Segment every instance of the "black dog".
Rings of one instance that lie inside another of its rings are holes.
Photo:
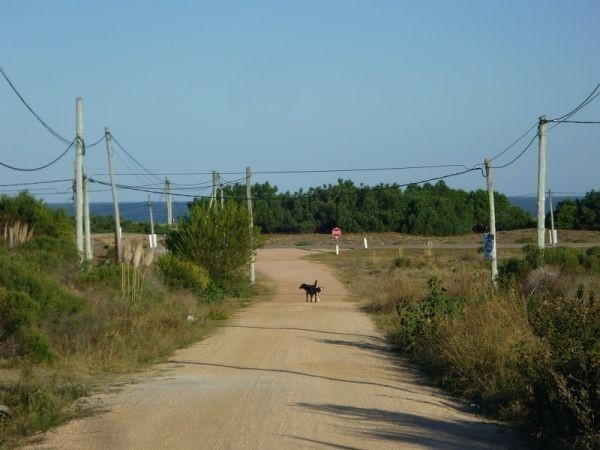
[[[312,285],[304,283],[300,285],[299,289],[304,289],[306,293],[306,302],[309,302],[309,298],[310,298],[310,302],[313,302],[313,297],[317,303],[320,300],[318,294],[322,292],[323,291],[323,287],[317,285],[317,279],[313,285]]]

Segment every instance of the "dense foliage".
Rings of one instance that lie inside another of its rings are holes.
[[[352,181],[339,179],[337,184],[301,190],[295,193],[279,193],[277,188],[267,183],[252,186],[254,222],[264,232],[270,233],[277,232],[295,233],[314,232],[328,233],[333,227],[338,226],[348,232],[378,232],[391,231],[427,235],[451,235],[464,234],[474,231],[481,232],[487,229],[489,221],[488,193],[483,190],[469,192],[449,188],[442,180],[433,185],[427,183],[422,186],[412,185],[403,190],[396,184],[382,184],[375,186],[356,186]],[[530,215],[518,207],[512,206],[504,194],[495,193],[496,225],[498,230],[524,228],[532,224]],[[226,196],[235,198],[242,202],[246,200],[245,187],[240,185],[226,187]]]
[[[523,258],[511,258],[502,265],[497,289],[482,295],[481,290],[466,291],[459,296],[448,294],[436,276],[428,280],[428,293],[422,297],[403,296],[394,300],[388,336],[400,350],[420,363],[438,380],[448,388],[471,398],[488,411],[498,414],[504,418],[530,424],[546,442],[553,442],[560,448],[597,448],[600,438],[600,309],[597,295],[600,270],[600,246],[583,251],[567,248],[553,248],[541,250],[535,246],[526,246]]]
[[[582,199],[567,199],[559,203],[555,213],[555,223],[558,229],[571,229],[594,230],[600,230],[600,191],[596,191],[592,190],[585,195]]]
[[[113,215],[104,216],[98,215],[92,215],[90,218],[90,228],[92,233],[107,233],[114,232],[115,228],[115,221]],[[125,219],[121,218],[121,229],[123,233],[137,233],[150,234],[152,228],[149,221],[133,221],[129,219]],[[165,224],[154,223],[154,230],[155,234],[166,234],[169,227]]]
[[[73,234],[74,224],[63,209],[54,210],[47,207],[41,200],[37,200],[26,191],[22,191],[16,196],[1,195],[0,200],[0,224],[11,226],[18,223],[26,224],[33,229],[35,235],[43,235],[55,237],[70,236]]]
[[[50,360],[55,357],[48,338],[52,327],[61,321],[63,317],[75,314],[83,308],[83,300],[63,290],[49,273],[56,269],[52,266],[58,259],[67,256],[65,260],[60,259],[60,264],[76,267],[77,261],[77,253],[71,240],[61,240],[57,242],[56,238],[38,238],[44,241],[33,240],[27,243],[27,250],[12,254],[5,250],[0,250],[0,347],[11,348],[18,354],[23,353],[36,361]],[[50,241],[57,243],[63,250],[60,256],[47,257],[56,252],[46,244]],[[65,247],[72,251],[64,251]]]
[[[254,252],[258,235],[250,230],[250,217],[245,205],[241,205],[235,202],[226,202],[223,208],[219,207],[210,208],[206,202],[200,201],[191,204],[188,216],[182,219],[176,228],[167,233],[166,246],[172,253],[197,265],[206,269],[210,275],[210,279],[222,287],[240,282],[246,278],[244,269],[250,261]]]

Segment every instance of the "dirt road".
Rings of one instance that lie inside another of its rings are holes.
[[[272,249],[260,251],[257,260],[258,276],[268,276],[275,286],[275,294],[271,300],[253,305],[208,339],[176,353],[167,363],[157,366],[153,375],[116,393],[100,396],[107,412],[72,422],[50,433],[38,448],[82,449],[272,449],[307,448],[367,449],[388,448],[483,448],[516,447],[513,434],[476,416],[461,411],[461,405],[419,381],[418,376],[401,361],[393,356],[367,316],[359,311],[355,303],[347,300],[345,289],[325,266],[301,259],[307,253],[301,250]],[[304,293],[297,288],[301,282],[313,282],[316,278],[326,288],[319,303],[305,303]]]

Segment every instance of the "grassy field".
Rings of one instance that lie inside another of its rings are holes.
[[[79,270],[79,260],[74,250],[58,241],[49,240],[30,248],[25,246],[12,253],[0,248],[0,404],[9,408],[10,418],[0,416],[0,448],[13,448],[24,438],[46,430],[74,417],[92,413],[95,407],[84,399],[99,387],[125,382],[137,371],[166,358],[175,350],[203,339],[236,311],[268,294],[268,287],[259,285],[237,297],[217,289],[204,291],[200,297],[189,289],[168,287],[161,272],[156,265],[126,264],[119,266],[101,264]],[[111,252],[110,246],[100,245],[96,247],[97,262],[104,261]]]
[[[541,445],[559,448],[598,448],[600,440],[600,303],[595,299],[600,290],[600,252],[596,249],[549,249],[542,253],[533,247],[506,249],[499,252],[501,272],[497,287],[490,281],[490,266],[478,249],[406,248],[399,245],[394,248],[357,249],[342,251],[338,257],[331,251],[311,256],[335,268],[342,281],[348,285],[363,309],[371,313],[379,327],[398,351],[419,365],[432,382],[465,399],[480,411],[522,427],[540,439]],[[593,243],[598,237],[597,233],[564,233],[571,241]],[[522,241],[523,234],[511,233],[503,237],[504,241]],[[449,242],[444,237],[436,242]]]
[[[265,235],[265,247],[305,247],[327,249],[315,257],[333,266],[396,347],[423,367],[433,382],[474,402],[482,411],[529,426],[541,436],[558,436],[557,442],[564,443],[564,436],[574,436],[584,444],[598,436],[596,416],[587,408],[597,403],[596,387],[571,393],[572,378],[595,387],[600,349],[598,342],[598,302],[594,303],[596,292],[600,292],[599,271],[584,270],[576,256],[586,250],[571,250],[555,261],[552,269],[535,268],[515,284],[495,289],[490,282],[490,268],[477,247],[462,249],[437,248],[438,244],[480,244],[482,235],[434,238],[387,233],[368,235],[370,249],[362,249],[364,234],[345,235],[340,239],[341,255],[333,254],[334,239],[328,235]],[[92,413],[95,407],[84,400],[95,388],[128,380],[131,374],[210,334],[213,327],[249,302],[239,298],[223,298],[219,292],[201,301],[190,291],[166,288],[159,272],[152,267],[133,270],[101,265],[89,271],[79,271],[77,259],[55,246],[0,258],[5,267],[0,273],[11,283],[13,273],[26,274],[27,283],[17,288],[18,292],[30,290],[50,300],[41,310],[20,293],[15,297],[27,300],[9,304],[10,296],[0,289],[0,308],[8,308],[18,327],[0,346],[0,404],[10,407],[11,420],[0,419],[0,448],[13,447],[22,437],[36,434],[76,416]],[[499,243],[527,244],[535,241],[535,230],[499,233]],[[95,254],[99,263],[112,259],[112,235],[95,238]],[[600,243],[599,232],[563,232],[560,242]],[[499,250],[500,265],[525,256],[519,247]],[[268,295],[268,286],[256,286],[253,301]],[[535,401],[552,414],[550,418],[536,416]],[[562,353],[579,357],[578,361],[554,358]],[[591,267],[600,267],[591,256],[584,261]],[[132,242],[145,240],[145,236],[130,236]],[[567,423],[567,429],[553,423]],[[561,334],[563,328],[573,336]],[[540,390],[547,396],[534,394]]]
[[[434,246],[444,244],[482,244],[483,240],[482,234],[472,234],[442,237],[436,236],[417,236],[391,232],[389,233],[344,233],[339,239],[339,244],[342,249],[363,248],[363,238],[367,238],[369,247],[379,247],[383,246],[394,247],[409,247],[413,245],[425,245],[429,242]],[[266,247],[307,247],[334,248],[335,240],[331,235],[323,234],[269,234],[264,236]],[[537,229],[532,229],[505,231],[497,233],[497,240],[500,245],[507,244],[522,244],[537,243]],[[600,245],[600,231],[559,230],[559,243],[596,243]]]

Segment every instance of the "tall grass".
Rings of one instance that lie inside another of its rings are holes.
[[[481,410],[507,421],[525,426],[534,435],[543,440],[543,445],[561,448],[598,448],[600,443],[600,328],[600,249],[589,249],[584,253],[569,249],[548,249],[544,252],[529,246],[523,255],[502,261],[499,288],[494,288],[489,281],[489,267],[475,251],[436,251],[435,255],[425,259],[418,251],[405,251],[401,258],[394,251],[380,251],[378,258],[360,251],[348,252],[342,258],[320,257],[337,267],[347,281],[367,299],[364,308],[373,314],[382,330],[399,351],[419,364],[434,382],[478,405]]]
[[[105,265],[78,270],[78,257],[71,241],[60,241],[53,238],[35,238],[11,252],[0,251],[0,403],[8,406],[14,414],[10,421],[0,423],[0,448],[13,445],[19,438],[54,426],[77,412],[68,408],[76,398],[86,394],[91,386],[104,382],[119,373],[131,371],[165,357],[176,349],[190,344],[206,336],[217,324],[246,303],[246,297],[230,298],[222,291],[219,297],[209,292],[210,300],[182,285],[175,290],[164,284],[164,275],[157,265],[150,265],[155,253],[139,245],[127,253],[127,262],[118,266]],[[6,375],[22,367],[30,367],[25,376],[18,378]],[[251,290],[237,290],[251,296]]]

